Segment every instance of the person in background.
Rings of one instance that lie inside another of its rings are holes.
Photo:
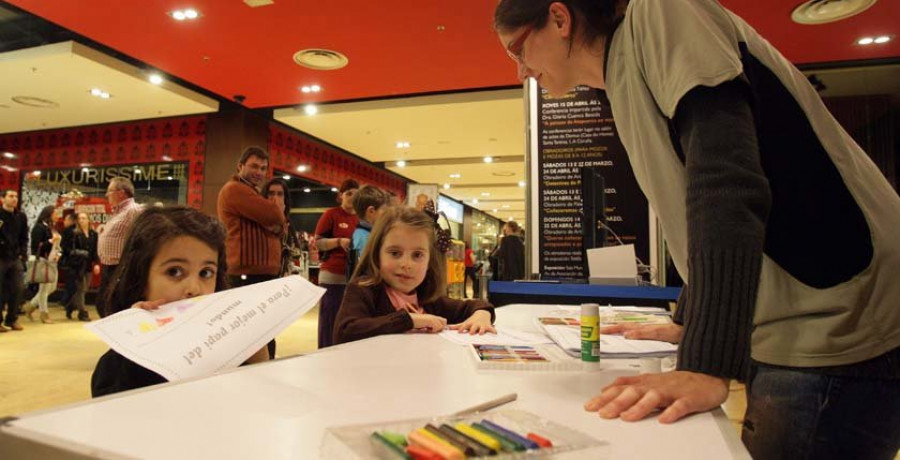
[[[340,186],[337,199],[340,205],[325,212],[320,218],[315,229],[316,239],[316,246],[319,251],[320,268],[319,275],[319,285],[326,288],[326,292],[321,299],[318,321],[318,348],[324,348],[332,345],[334,322],[343,298],[347,279],[346,272],[347,256],[352,242],[351,238],[359,220],[353,208],[353,197],[359,188],[358,181],[348,178]]]
[[[82,212],[77,214],[76,224],[70,240],[66,241],[67,245],[62,247],[63,255],[66,259],[69,270],[68,276],[74,277],[76,282],[76,288],[72,298],[66,308],[66,315],[68,319],[72,319],[72,313],[77,309],[79,321],[90,321],[90,317],[85,304],[85,297],[92,274],[99,274],[99,259],[97,255],[97,246],[98,234],[91,228],[89,215]]]
[[[525,275],[524,258],[524,245],[522,240],[519,236],[519,225],[514,221],[510,220],[503,225],[503,236],[493,254],[496,258],[499,266],[496,268],[499,272],[498,281],[510,281],[524,279]]]
[[[43,259],[50,261],[54,261],[61,237],[52,227],[52,220],[55,206],[49,205],[41,210],[31,232],[31,252],[36,260]],[[39,318],[41,322],[47,324],[53,323],[49,316],[48,301],[49,295],[57,289],[57,282],[55,281],[39,284],[37,294],[25,305],[25,312],[30,321],[34,321],[33,314],[35,308],[40,310]]]
[[[423,212],[407,207],[389,208],[374,226],[368,247],[361,258],[355,277],[348,286],[338,314],[334,331],[334,343],[342,343],[387,334],[410,332],[440,332],[451,322],[450,329],[473,334],[497,333],[493,326],[494,308],[486,302],[479,300],[456,300],[446,296],[446,265],[444,255],[437,249],[435,220]]]
[[[23,327],[18,323],[19,307],[22,302],[22,297],[24,286],[24,264],[27,259],[28,245],[28,231],[27,218],[18,208],[19,199],[17,190],[3,190],[2,195],[2,207],[0,207],[0,320],[3,315],[3,305],[6,305],[7,313],[4,321],[0,326],[0,333],[10,331],[22,331]]]
[[[353,196],[353,206],[359,221],[357,227],[353,232],[351,246],[347,266],[347,280],[351,280],[353,273],[362,254],[370,235],[372,227],[376,221],[390,205],[390,196],[378,187],[371,185],[365,185]]]
[[[676,371],[619,378],[584,406],[604,417],[634,421],[659,412],[658,421],[669,424],[689,414],[717,408],[729,395],[729,379],[746,380],[748,392],[742,439],[753,458],[834,458],[894,459],[900,445],[900,284],[896,281],[900,266],[900,198],[872,161],[829,112],[805,76],[742,19],[713,0],[501,0],[495,12],[495,27],[501,42],[518,66],[520,78],[531,77],[554,98],[579,85],[605,90],[620,139],[626,149],[636,177],[662,225],[674,262],[686,282],[674,320],[682,325]]]
[[[284,230],[282,233],[282,252],[280,276],[288,276],[292,274],[294,269],[294,260],[299,257],[303,246],[293,225],[290,219],[291,202],[289,190],[287,182],[281,178],[272,178],[262,187],[262,196],[268,199],[284,210],[285,219]]]
[[[65,255],[65,251],[62,251],[62,255],[59,260],[58,265],[59,271],[64,277],[64,290],[60,302],[65,308],[67,312],[71,312],[70,304],[75,292],[77,285],[77,281],[75,276],[71,274],[71,270],[68,266],[68,261]],[[76,215],[73,209],[68,209],[63,211],[62,226],[58,229],[61,236],[60,248],[71,246],[71,241],[74,236],[74,232],[76,227]]]
[[[107,315],[104,305],[107,289],[112,274],[118,264],[121,257],[125,239],[133,221],[144,208],[134,201],[135,186],[129,179],[122,177],[114,177],[109,182],[106,193],[106,197],[112,209],[109,219],[100,231],[98,242],[98,255],[101,263],[100,282],[97,294],[97,307],[98,313],[102,318]]]
[[[164,304],[179,300],[213,293],[227,288],[226,270],[225,231],[217,220],[191,208],[172,206],[149,208],[138,215],[123,247],[123,255],[117,268],[106,301],[110,315],[129,308],[153,310]],[[91,378],[92,398],[167,382],[164,377],[129,360],[110,349],[99,359]],[[268,360],[268,351],[263,347],[244,363],[249,364]]]
[[[473,298],[478,298],[479,288],[478,278],[476,272],[477,270],[474,252],[471,248],[469,243],[465,242],[465,249],[464,261],[465,267],[465,281],[472,280],[473,292]],[[464,296],[468,298],[467,291],[464,286]]]

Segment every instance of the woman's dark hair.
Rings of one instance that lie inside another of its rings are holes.
[[[593,44],[598,38],[608,36],[621,13],[617,8],[624,0],[501,0],[495,10],[494,19],[495,30],[507,32],[530,25],[536,29],[542,29],[547,23],[549,16],[549,8],[552,3],[560,3],[566,6],[571,13],[572,21],[572,33],[569,45],[570,49],[576,36],[585,44]]]
[[[36,221],[47,223],[48,225],[52,223],[52,216],[56,206],[49,205],[41,209]]]
[[[444,255],[436,246],[435,221],[425,213],[406,206],[391,207],[376,222],[358,263],[352,278],[358,280],[360,285],[371,286],[382,284],[383,280],[380,273],[380,252],[387,234],[395,227],[402,226],[426,232],[429,242],[429,260],[428,267],[424,280],[416,289],[419,300],[422,304],[433,302],[446,293],[446,265]]]
[[[262,197],[269,198],[270,188],[273,185],[279,185],[282,187],[284,194],[284,212],[286,217],[289,217],[290,213],[291,205],[289,190],[287,182],[281,178],[272,178],[263,185],[262,192]]]
[[[225,230],[217,220],[194,209],[180,206],[145,208],[133,222],[125,241],[121,259],[113,275],[106,299],[107,314],[112,314],[129,308],[136,302],[145,300],[145,293],[152,261],[164,244],[180,236],[191,236],[205,243],[218,254],[215,291],[228,289],[226,273]]]

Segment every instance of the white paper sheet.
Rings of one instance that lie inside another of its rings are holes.
[[[632,358],[654,356],[666,356],[677,352],[677,345],[666,342],[650,340],[631,340],[619,335],[612,335],[602,334],[599,336],[601,357],[614,358]],[[581,339],[580,328],[562,325],[545,325],[535,318],[535,324],[545,330],[550,338],[568,353],[573,356],[580,355],[581,349]]]
[[[508,328],[498,328],[497,334],[488,333],[483,335],[471,335],[467,333],[460,333],[455,330],[444,330],[438,335],[447,340],[462,345],[478,344],[489,345],[504,345],[521,346],[554,343],[546,335],[515,330]]]
[[[171,381],[207,375],[237,367],[265,345],[280,332],[316,305],[325,290],[298,276],[291,276],[195,298],[172,302],[152,311],[131,308],[86,325],[87,329],[96,334],[115,351],[138,364],[159,374]]]

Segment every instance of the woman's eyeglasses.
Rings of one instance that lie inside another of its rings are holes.
[[[524,42],[533,30],[533,26],[528,26],[520,35],[520,36],[511,43],[507,48],[507,53],[509,57],[518,63],[522,64],[522,55]]]

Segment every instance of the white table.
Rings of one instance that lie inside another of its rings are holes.
[[[128,392],[52,410],[28,414],[0,425],[0,458],[47,458],[278,459],[317,458],[326,427],[449,414],[511,392],[518,392],[518,400],[503,407],[523,409],[609,442],[610,458],[720,459],[749,457],[721,410],[693,416],[672,425],[662,425],[653,418],[633,423],[603,419],[582,409],[583,403],[614,378],[635,373],[632,360],[605,360],[599,373],[478,371],[466,349],[434,335],[390,335],[338,346],[315,353],[243,368],[211,377]],[[497,309],[498,326],[535,331],[531,318],[556,307],[545,305],[515,305]],[[573,452],[561,458],[598,458],[598,452]]]

